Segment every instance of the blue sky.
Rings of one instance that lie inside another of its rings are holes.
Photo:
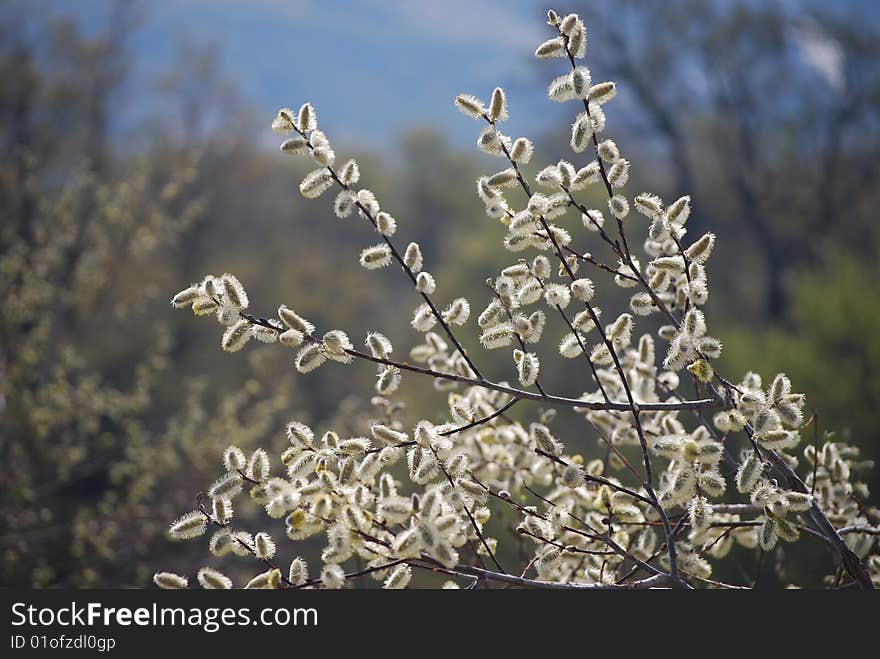
[[[335,141],[387,147],[406,128],[426,124],[446,134],[455,144],[466,145],[473,142],[477,128],[452,107],[452,98],[462,90],[486,98],[499,83],[507,89],[511,110],[510,133],[537,137],[549,124],[546,114],[560,111],[543,94],[547,84],[558,71],[558,63],[534,63],[533,49],[550,34],[545,23],[546,0],[135,0],[143,20],[131,45],[136,64],[131,90],[148,89],[157,76],[174,65],[177,45],[183,35],[196,44],[216,44],[222,67],[245,102],[269,123],[277,108],[312,101],[324,127]],[[74,17],[88,31],[105,29],[114,0],[22,0],[17,4],[36,14],[51,13]],[[834,6],[844,13],[876,20],[876,0],[839,0]],[[807,0],[774,0],[777,4],[795,13],[811,2]],[[133,112],[144,106],[149,112],[158,101],[146,94],[134,99]],[[273,140],[263,125],[254,127],[254,135]],[[807,55],[826,58],[814,66],[829,64],[828,52],[815,51]]]
[[[532,50],[548,33],[543,19],[546,2],[526,0],[335,0],[155,0],[140,2],[143,21],[131,46],[137,60],[136,76],[146,82],[172,64],[180,34],[200,44],[216,43],[224,70],[230,75],[245,100],[269,120],[278,107],[312,101],[331,136],[348,142],[387,145],[408,126],[428,124],[444,132],[460,144],[475,138],[476,128],[453,108],[452,98],[461,90],[487,97],[498,83],[509,91],[514,117],[523,129],[548,106],[541,92],[551,71],[541,77],[533,63]],[[106,25],[110,0],[42,0],[29,6],[44,6],[52,12],[75,17],[86,30],[97,30]]]

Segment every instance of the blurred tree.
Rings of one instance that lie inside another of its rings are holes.
[[[221,451],[232,442],[244,449],[274,438],[283,443],[282,425],[292,415],[315,422],[338,414],[338,392],[349,386],[349,376],[330,369],[301,393],[293,388],[292,367],[258,351],[235,362],[214,359],[219,337],[171,315],[166,299],[181,278],[198,278],[222,261],[252,280],[265,281],[266,300],[288,299],[328,324],[375,327],[375,302],[388,291],[359,286],[359,273],[344,268],[333,281],[325,277],[326,261],[360,250],[360,239],[340,241],[331,224],[289,203],[297,174],[277,165],[281,154],[266,154],[241,127],[266,123],[250,117],[216,62],[216,51],[181,41],[173,73],[156,81],[161,110],[120,140],[117,120],[130,106],[125,93],[131,69],[125,45],[134,23],[126,3],[121,3],[105,30],[87,38],[68,21],[43,20],[9,6],[0,16],[0,48],[2,140],[9,156],[0,167],[0,207],[8,221],[0,225],[0,374],[0,457],[5,485],[0,498],[0,573],[4,584],[51,586],[144,585],[157,564],[187,562],[164,537],[168,518],[192,504],[192,482],[207,487]],[[181,381],[167,366],[188,359],[202,378]],[[356,389],[368,392],[373,374],[364,370]],[[149,105],[152,90],[140,88],[134,102]],[[239,247],[267,246],[255,260]],[[301,240],[302,226],[312,226],[309,242]],[[357,410],[357,400],[345,400],[343,410]],[[327,308],[328,294],[343,302]],[[171,343],[168,324],[179,326]]]
[[[876,330],[880,322],[880,310],[871,302],[880,299],[880,288],[870,266],[839,252],[832,255],[824,267],[799,278],[793,290],[786,327],[772,326],[755,334],[753,328],[732,328],[727,333],[724,360],[726,369],[736,373],[741,372],[749,361],[759,363],[770,372],[781,369],[798,381],[819,416],[821,430],[841,429],[843,439],[861,447],[864,459],[880,460],[880,448],[875,440],[877,426],[875,410],[880,406],[880,383],[874,374],[880,366],[880,337]],[[872,490],[880,486],[880,481],[875,472]]]
[[[876,263],[879,235],[868,216],[877,196],[880,155],[880,77],[875,66],[880,50],[880,33],[871,21],[855,21],[823,3],[804,2],[789,6],[738,1],[721,3],[684,0],[660,3],[589,3],[584,11],[598,36],[592,47],[595,74],[619,81],[629,136],[627,148],[655,149],[657,159],[672,164],[670,177],[665,166],[635,174],[648,187],[667,190],[670,198],[689,193],[696,200],[693,229],[697,234],[707,226],[744,229],[740,249],[755,252],[760,270],[731,283],[756,320],[785,320],[788,290],[799,269],[812,269],[828,247],[841,244]]]
[[[880,79],[876,64],[880,51],[880,30],[874,20],[852,20],[859,4],[711,2],[687,0],[645,4],[626,0],[614,3],[588,2],[582,10],[596,36],[591,43],[594,77],[619,82],[621,110],[614,115],[622,146],[643,162],[652,157],[657,166],[633,169],[632,180],[646,189],[661,191],[670,199],[689,193],[694,201],[691,231],[697,235],[711,225],[726,240],[715,256],[718,269],[737,274],[716,284],[724,297],[737,303],[708,307],[725,324],[725,362],[737,378],[747,363],[746,355],[763,355],[768,371],[783,370],[801,383],[824,428],[848,429],[854,442],[876,459],[874,389],[867,375],[880,367],[871,332],[860,331],[876,322],[876,313],[864,301],[876,298],[874,283],[880,273],[880,232],[872,217],[880,192]],[[743,254],[751,255],[754,267],[732,267],[743,262]]]
[[[273,395],[255,402],[260,387],[250,381],[227,396],[199,380],[176,383],[165,373],[171,346],[165,324],[153,320],[168,308],[162,277],[152,271],[205,212],[205,198],[194,189],[198,162],[189,145],[136,157],[119,155],[112,138],[112,111],[129,69],[124,55],[129,23],[126,5],[119,5],[105,33],[86,39],[66,21],[33,26],[13,11],[2,14],[0,57],[3,140],[8,155],[0,167],[0,206],[6,219],[0,227],[0,290],[4,303],[0,318],[0,449],[4,486],[0,499],[0,571],[4,584],[88,586],[144,583],[157,555],[170,555],[161,510],[171,513],[184,503],[171,497],[156,501],[156,492],[181,478],[196,479],[215,463],[214,453],[232,439],[245,447],[279,429],[278,415],[291,391],[280,381]],[[255,355],[247,371],[275,373]]]

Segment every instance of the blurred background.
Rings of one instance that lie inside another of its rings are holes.
[[[374,239],[362,225],[336,221],[326,199],[309,203],[296,189],[309,164],[281,155],[269,125],[279,107],[311,101],[340,158],[358,157],[364,183],[400,221],[399,239],[420,241],[442,304],[464,293],[476,309],[489,301],[482,281],[516,259],[500,250],[501,227],[484,215],[472,183],[500,166],[474,148],[478,125],[456,112],[451,100],[461,91],[487,98],[496,84],[507,89],[512,114],[507,133],[532,137],[538,147],[532,170],[569,155],[568,128],[574,110],[548,102],[545,85],[561,71],[555,61],[536,63],[531,53],[546,36],[545,3],[492,0],[421,2],[280,0],[22,1],[0,2],[0,210],[0,584],[48,587],[145,586],[158,568],[192,574],[210,558],[204,546],[169,544],[163,531],[218,474],[226,445],[281,451],[284,424],[295,417],[323,429],[362,434],[374,375],[371,367],[330,365],[301,377],[273,346],[253,346],[232,355],[221,354],[219,325],[169,308],[173,293],[208,273],[235,272],[248,289],[255,313],[267,315],[284,302],[325,328],[343,328],[355,339],[374,329],[388,334],[402,357],[418,337],[407,325],[417,298],[394,268],[367,275],[357,264],[357,253]],[[879,457],[877,411],[880,406],[880,224],[876,218],[880,195],[880,11],[872,0],[746,2],[733,0],[583,1],[553,7],[581,13],[591,34],[587,61],[595,81],[614,79],[620,93],[608,108],[608,131],[634,166],[627,192],[653,191],[670,201],[685,193],[693,198],[692,236],[712,228],[719,240],[710,267],[709,326],[726,344],[718,370],[734,381],[753,369],[768,377],[785,370],[818,416],[818,428],[858,444],[867,459]],[[413,421],[442,411],[444,396],[419,380],[406,378],[407,413]],[[587,373],[564,374],[546,346],[541,379],[553,391],[576,396],[589,387]],[[579,417],[563,410],[554,423],[560,437],[589,456],[600,454],[595,437]],[[472,330],[461,336],[492,378],[514,378],[508,355],[482,352]],[[793,570],[827,574],[831,561],[817,540],[803,539]],[[603,308],[622,311],[627,300],[599,276]],[[590,234],[576,231],[575,247],[606,256]],[[587,203],[605,207],[599,189]]]

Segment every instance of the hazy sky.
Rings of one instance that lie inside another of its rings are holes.
[[[448,135],[455,143],[464,144],[474,140],[477,127],[454,109],[452,99],[462,90],[486,98],[498,83],[507,88],[511,110],[510,133],[537,136],[549,125],[546,114],[560,111],[543,96],[547,82],[562,71],[558,61],[536,63],[532,54],[536,45],[551,33],[545,23],[546,0],[135,0],[143,20],[131,45],[136,63],[133,89],[147,89],[155,78],[174,64],[177,45],[183,35],[196,44],[216,44],[222,66],[245,101],[268,123],[279,107],[311,101],[332,139],[385,146],[409,126],[428,124]],[[87,31],[105,29],[113,0],[30,0],[18,4],[34,12],[47,11],[76,17]],[[833,75],[833,53],[816,41],[805,52],[826,75]],[[833,6],[863,17],[880,14],[872,9],[880,0],[837,0]],[[810,0],[772,0],[795,13]]]
[[[461,142],[475,138],[476,127],[456,111],[451,101],[461,90],[487,97],[495,85],[502,84],[508,89],[514,117],[524,130],[548,105],[541,91],[545,83],[532,61],[533,48],[549,34],[543,19],[546,1],[516,0],[151,0],[138,3],[143,20],[131,46],[138,63],[135,75],[146,81],[171,65],[181,34],[200,44],[215,43],[219,48],[222,64],[245,99],[270,120],[279,107],[311,101],[332,137],[386,145],[407,126],[428,123]],[[41,0],[52,12],[75,16],[87,30],[101,29],[107,22],[111,0]],[[550,66],[543,77],[549,78],[556,73]]]

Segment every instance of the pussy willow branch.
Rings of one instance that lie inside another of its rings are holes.
[[[480,372],[456,337],[428,294],[424,292],[418,291],[421,296],[429,306],[435,318],[443,328],[446,334],[468,365],[473,373],[478,377],[482,377]],[[417,277],[406,263],[389,237],[383,233],[379,232],[395,259],[411,281],[414,287],[417,285]],[[377,221],[365,206],[355,197],[354,201],[359,210],[378,232],[378,226]],[[344,190],[351,192],[350,186],[341,180],[332,166],[328,164],[326,168],[336,183]],[[314,151],[314,147],[305,131],[301,131],[298,127],[294,126],[294,130],[304,138],[310,151]]]
[[[624,493],[646,504],[653,506],[651,500],[635,491],[625,486],[600,476],[596,476],[586,473],[582,474],[587,482],[605,485],[616,491]],[[536,448],[534,452],[543,457],[564,467],[570,464],[555,456]],[[499,469],[510,471],[516,474],[522,471],[522,469],[514,466],[506,465],[498,465]],[[477,469],[487,463],[475,462],[472,469]],[[542,497],[532,490],[527,486],[523,486],[537,498]],[[471,478],[479,483],[478,479],[475,475],[471,474]],[[661,525],[660,521],[649,523],[655,525]],[[480,483],[485,489],[490,490],[486,486]]]
[[[583,302],[592,320],[611,356],[628,400],[628,409],[632,414],[643,453],[646,473],[644,483],[645,488],[661,518],[667,539],[670,537],[671,529],[665,512],[660,504],[653,487],[653,472],[646,438],[641,424],[639,408],[634,399],[625,373],[613,344],[609,339],[599,320],[594,308],[588,300]],[[575,281],[576,278],[546,220],[542,215],[538,217],[550,239],[560,263],[571,281]],[[672,577],[677,577],[677,552],[673,542],[668,542],[668,549]],[[528,190],[527,184],[524,189]]]
[[[634,272],[634,276],[614,272],[618,275],[641,284],[651,298],[655,306],[678,328],[681,321],[670,311],[668,307],[659,297],[647,281],[630,254],[621,250],[617,242],[612,239],[603,228],[600,228],[600,235],[605,242],[611,246],[622,262]],[[568,194],[570,203],[580,212],[586,214],[588,209],[574,197],[571,191],[566,186],[561,186],[564,192]]]
[[[481,377],[472,378],[451,373],[445,373],[407,363],[378,357],[353,349],[346,349],[345,352],[352,357],[436,378],[444,379],[505,393],[517,398],[557,404],[563,406],[595,410],[629,411],[630,407],[628,403],[616,402],[608,403],[582,400],[546,394],[544,395],[493,382]],[[717,403],[711,399],[688,400],[664,403],[638,403],[639,409],[643,411],[667,411],[696,409],[706,407],[717,407]],[[246,312],[240,312],[241,317],[255,324],[278,331],[279,328],[263,318],[258,317]],[[320,344],[320,340],[313,336],[306,336],[306,339],[314,343]]]
[[[455,570],[445,570],[449,574],[477,576],[487,580],[530,588],[568,590],[625,590],[663,588],[688,588],[686,584],[680,580],[665,574],[654,575],[638,581],[625,584],[611,584],[599,583],[591,584],[552,582],[529,579],[512,575],[504,575],[468,566],[457,566]]]
[[[553,540],[530,532],[526,530],[520,530],[521,535],[529,537],[545,545],[550,545],[569,552],[578,554],[595,555],[617,555],[617,552],[610,550],[596,550],[584,549],[577,547],[567,545],[556,540]]]
[[[587,418],[588,423],[593,427],[599,437],[606,445],[607,453],[614,453],[621,461],[624,465],[633,475],[637,481],[641,481],[641,476],[627,458],[615,447],[610,439],[606,437],[604,432],[591,420]]]
[[[630,268],[641,282],[651,297],[654,304],[678,325],[678,321],[652,289],[634,262],[629,249],[622,221],[618,218],[617,223],[620,240],[624,246],[622,250],[618,242],[613,240],[603,228],[594,223],[604,241],[611,246],[614,251]],[[603,159],[599,155],[599,146],[597,134],[593,131],[591,138],[597,156],[596,160],[598,164],[600,175],[609,198],[613,197],[613,187],[608,177]],[[572,70],[577,68],[574,56],[568,46],[568,37],[559,31],[564,41],[567,56]],[[575,200],[570,190],[563,186],[563,190],[568,194],[571,203],[575,204],[582,213],[586,213],[586,209]],[[588,117],[592,119],[588,99],[583,99],[583,105]]]
[[[812,506],[803,514],[821,535],[825,537],[841,560],[845,568],[852,578],[864,589],[870,590],[874,589],[873,583],[857,555],[848,547],[838,531],[819,507],[818,502],[814,499]],[[806,494],[810,491],[797,474],[781,456],[775,450],[766,450],[766,454],[772,463],[784,476],[791,490]],[[754,430],[748,423],[745,429],[750,439],[754,439]]]
[[[666,514],[653,488],[653,471],[646,438],[641,423],[639,409],[635,402],[625,373],[613,344],[608,338],[593,307],[588,300],[584,302],[590,316],[611,356],[627,397],[644,458],[645,472],[644,487],[663,523],[664,533],[667,539],[667,550],[669,555],[671,576],[678,577],[677,551],[671,537],[671,528]],[[538,217],[552,244],[559,260],[571,281],[576,278],[546,220],[542,215]],[[598,155],[598,140],[594,130],[592,137],[602,178],[609,196],[613,196],[613,189],[607,177],[602,159]],[[623,230],[622,222],[618,218],[618,225],[625,252],[631,264],[632,261]],[[576,68],[574,57],[568,46],[568,38],[560,31],[572,69]],[[529,189],[514,162],[514,168],[526,194],[531,196]],[[589,116],[589,102],[584,98],[585,109]],[[513,162],[505,145],[502,145],[508,158]]]
[[[866,525],[853,525],[838,529],[838,532],[841,536],[853,533],[861,533],[871,535],[880,535],[880,527],[873,527]]]
[[[605,402],[610,402],[610,399],[601,380],[598,375],[596,367],[589,355],[580,333],[576,331],[572,323],[563,309],[560,305],[556,305],[555,307],[563,320],[575,338],[582,353],[586,359],[594,379],[600,391]],[[535,277],[544,292],[546,290],[543,281]]]
[[[503,406],[493,412],[493,413],[469,423],[450,430],[438,433],[443,436],[450,436],[470,429],[489,422],[502,415],[509,409],[519,402],[521,398],[513,398]]]
[[[650,573],[657,575],[670,576],[665,573],[643,562],[613,541],[608,535],[597,531],[584,520],[572,514],[572,518],[589,530],[589,532],[585,532],[567,525],[560,527],[564,530],[597,542],[601,542],[610,547],[613,552],[639,565]],[[476,477],[472,476],[475,481],[486,490],[489,495],[508,504],[522,514],[546,520],[546,517],[535,511],[527,509],[508,497],[503,497],[481,482]],[[527,490],[537,498],[548,505],[553,507],[553,503],[526,486]],[[639,495],[635,495],[637,499]]]
[[[568,406],[576,402],[578,408],[629,411],[633,413],[642,443],[646,466],[647,481],[643,484],[650,497],[651,504],[658,512],[663,522],[665,531],[669,530],[668,520],[650,482],[652,476],[646,441],[640,423],[638,410],[654,410],[659,405],[665,406],[658,409],[687,409],[693,402],[701,405],[702,401],[687,401],[671,404],[678,407],[671,408],[662,403],[645,403],[637,406],[630,391],[623,371],[613,346],[598,321],[598,317],[588,302],[586,304],[596,325],[613,357],[629,400],[629,404],[601,403],[590,403],[529,392],[490,382],[482,378],[476,379],[450,374],[443,374],[432,370],[369,355],[353,349],[345,349],[346,353],[354,357],[436,377],[440,377],[500,391],[510,394],[517,398],[529,398],[535,400],[558,402],[567,401]],[[250,322],[278,330],[271,322],[241,311],[241,316]],[[573,281],[574,277],[545,221],[541,218],[563,264]],[[674,543],[668,543],[673,576],[677,576],[677,561]],[[318,339],[312,336],[307,336],[312,342],[321,343]],[[490,550],[489,555],[494,557]]]
[[[578,252],[566,244],[563,248],[563,250],[579,260],[592,265],[599,269],[616,276],[638,283],[639,279],[637,277],[623,273],[605,264],[598,261],[590,255],[586,253],[582,254]],[[568,189],[561,185],[564,191],[568,193]],[[570,200],[570,205],[578,206]],[[541,232],[540,237],[545,237]]]
[[[856,556],[846,545],[815,501],[807,515],[820,531],[830,542],[840,556],[847,570],[863,588],[873,588],[873,584]],[[660,310],[673,320],[675,326],[679,327],[680,323],[655,293],[633,261],[628,246],[622,221],[618,219],[618,229],[624,248],[623,253],[626,261]],[[775,451],[768,451],[771,461],[785,476],[791,488],[805,493],[806,489],[799,477]],[[598,155],[598,139],[594,131],[592,138],[602,179],[609,197],[613,196],[613,189],[607,176],[602,159]],[[685,271],[689,279],[689,265],[687,256],[680,243],[676,240],[677,247],[685,262]],[[712,386],[712,390],[721,404],[729,406],[729,399]],[[572,69],[577,68],[573,55],[568,48],[568,38],[563,35],[570,64]],[[747,426],[747,431],[750,441],[755,443],[753,431]],[[589,103],[585,98],[583,104],[589,116]],[[728,382],[719,376],[719,380],[723,384]],[[570,199],[574,201],[572,194],[568,192]],[[606,242],[613,244],[609,237]],[[619,246],[616,251],[620,255]]]
[[[463,508],[467,516],[472,527],[487,553],[497,568],[506,574],[506,572],[498,561],[490,548],[481,532],[477,523],[467,505],[464,505]],[[434,456],[437,463],[448,482],[451,487],[455,488],[455,481],[449,473],[446,468],[435,449],[429,445],[430,450]],[[482,560],[475,548],[474,552],[478,560],[482,565]]]
[[[647,569],[652,575],[639,581],[622,584],[580,584],[551,582],[517,577],[504,572],[497,572],[482,568],[460,564],[450,569],[442,566],[428,556],[424,556],[420,559],[396,559],[380,565],[345,574],[345,579],[352,579],[386,569],[404,563],[416,568],[458,576],[477,576],[482,580],[509,584],[534,589],[573,589],[622,590],[660,588],[690,588],[686,583],[656,569],[649,565],[642,564],[643,569]],[[638,562],[636,558],[604,536],[597,534],[593,539],[610,543],[613,552]],[[311,579],[301,584],[295,585],[283,576],[283,581],[288,589],[303,589],[321,584],[321,578]],[[541,538],[537,538],[542,541],[557,546],[562,544]],[[566,530],[577,533],[584,533],[570,527],[564,526]],[[577,549],[584,554],[594,554],[599,552]],[[381,544],[388,544],[372,536],[366,536]],[[522,510],[543,519],[542,515]],[[515,506],[514,502],[502,499]],[[251,551],[247,544],[242,543]]]
[[[821,534],[827,538],[840,557],[850,575],[864,588],[872,589],[873,585],[859,559],[848,547],[815,501],[806,515]],[[652,289],[633,260],[629,251],[622,222],[618,219],[618,231],[624,246],[623,255],[627,263],[651,297],[656,306],[671,319],[676,327],[680,327],[680,323]],[[791,467],[774,451],[766,451],[772,464],[785,476],[790,488],[796,491],[807,493],[806,487]],[[602,159],[598,155],[598,140],[594,131],[592,138],[602,179],[609,197],[613,196],[613,189],[607,176]],[[710,388],[718,401],[724,406],[730,408],[730,396],[726,396],[710,383]],[[677,238],[676,243],[685,264],[685,270],[689,280],[689,259]],[[574,58],[568,47],[567,37],[563,35],[566,45],[566,50],[572,69],[577,68]],[[723,387],[729,392],[735,388],[729,381],[716,374]],[[757,449],[753,429],[747,424],[746,431],[749,439]],[[584,100],[585,109],[589,115],[589,102]],[[605,238],[609,244],[614,244],[609,238]],[[570,199],[574,202],[572,195],[568,192]],[[617,254],[621,254],[618,246]]]
[[[595,365],[586,350],[580,335],[573,326],[561,306],[557,305],[555,307],[562,317],[575,337],[584,356],[588,363],[593,376],[606,402],[610,400],[598,376]],[[501,149],[514,170],[517,179],[527,198],[530,199],[532,195],[530,186],[523,176],[516,161],[512,156],[506,145],[502,140]],[[559,253],[558,246],[543,215],[539,219],[549,238],[553,243]],[[496,128],[496,122],[484,111],[481,116],[491,127]],[[536,279],[544,290],[544,285],[542,281],[536,277]]]
[[[486,422],[502,414],[520,400],[521,396],[514,398],[494,413],[465,426],[442,433],[446,435],[453,434]],[[488,555],[502,573],[507,574],[498,561],[481,532],[469,509],[465,506],[465,511],[474,530]],[[273,324],[268,321],[241,311],[241,316],[252,323],[275,329]],[[439,466],[450,484],[454,486],[454,481],[437,455],[432,449]],[[379,359],[354,350],[345,350],[348,354],[361,358],[377,361]],[[318,339],[312,336],[306,337],[313,342],[320,343]],[[633,491],[632,496],[648,501]],[[545,394],[537,398],[541,399],[549,398]],[[477,558],[481,560],[478,553]]]
[[[629,552],[612,540],[610,536],[612,529],[610,522],[608,525],[608,532],[602,533],[597,530],[584,519],[569,512],[569,516],[591,532],[587,533],[563,524],[562,528],[567,531],[603,542],[621,556],[632,561],[638,566],[650,573],[667,575],[667,574],[643,561]],[[538,499],[550,506],[554,505],[553,502],[536,492],[528,486],[524,485],[525,489]],[[609,510],[609,519],[612,514]],[[674,579],[680,579],[677,575]]]
[[[584,478],[588,481],[606,485],[638,500],[653,506],[652,500],[632,490],[600,476],[595,476],[584,472]],[[569,463],[554,455],[546,452],[537,448],[533,452],[563,467],[569,466]]]
[[[355,572],[345,574],[344,579],[351,579],[388,569],[402,563],[409,563],[409,559],[397,559],[381,565],[363,569]],[[321,584],[322,580],[319,578],[315,578],[296,585],[291,584],[288,589],[295,590],[299,590],[315,586]]]
[[[490,285],[489,287],[493,293],[493,294],[502,306],[512,326],[514,319],[511,312],[504,303],[499,294]],[[528,352],[524,341],[518,332],[514,332],[517,341],[523,353]],[[535,386],[541,395],[546,396],[546,393],[541,384],[537,376],[535,379]],[[489,282],[487,280],[487,287]]]
[[[398,559],[384,564],[345,574],[345,579],[351,579],[388,569],[400,564],[405,564],[428,571],[466,578],[476,577],[480,580],[514,585],[531,589],[597,590],[624,590],[662,588],[683,588],[683,582],[677,581],[664,574],[653,575],[639,581],[619,585],[613,584],[584,584],[551,582],[524,578],[466,565],[457,565],[451,569],[432,562],[428,563],[415,559]],[[288,589],[293,590],[309,588],[321,584],[321,578],[315,578],[298,585],[288,585]]]
[[[270,559],[258,557],[255,549],[232,533],[231,537],[255,557],[271,569],[278,569],[281,577],[281,581],[288,586],[294,586],[291,582]],[[222,523],[218,520],[214,519],[212,515],[207,512],[204,505],[201,500],[201,492],[197,498],[197,510],[205,517],[207,522],[219,528],[223,529],[228,526]]]

